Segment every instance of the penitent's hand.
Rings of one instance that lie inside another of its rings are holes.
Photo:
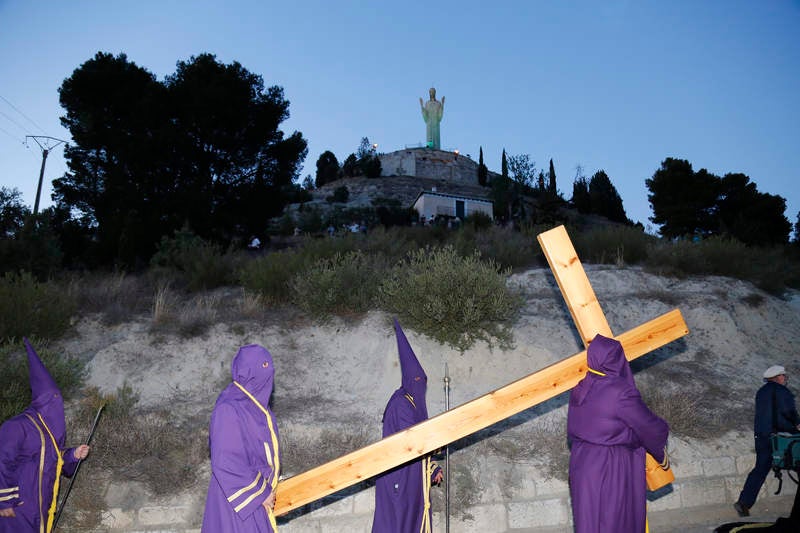
[[[436,475],[435,475],[433,480],[433,484],[438,485],[442,482],[443,478],[443,474],[442,470],[439,470]]]
[[[75,448],[73,452],[74,459],[83,460],[88,456],[90,449],[88,445],[83,444]]]
[[[11,518],[15,517],[16,516],[13,508],[6,508],[4,509],[0,509],[0,517]]]
[[[274,491],[270,493],[270,495],[263,501],[262,505],[265,509],[268,512],[274,509],[275,501],[275,493]]]

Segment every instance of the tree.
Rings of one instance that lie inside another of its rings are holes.
[[[358,160],[355,154],[351,153],[345,160],[342,165],[342,171],[344,176],[349,177],[353,177],[360,174],[361,170],[358,164]]]
[[[26,219],[30,214],[30,210],[22,202],[21,192],[16,188],[8,188],[3,185],[0,189],[0,239],[9,239],[15,237],[21,229]]]
[[[380,176],[381,172],[381,163],[376,151],[376,145],[370,143],[368,137],[363,137],[358,150],[356,153],[358,163],[361,173],[368,178],[376,178]]]
[[[536,171],[535,163],[531,159],[529,154],[521,154],[508,157],[508,167],[512,175],[509,191],[509,208],[513,217],[517,219],[525,219],[527,215],[525,199],[526,194],[530,194]]]
[[[784,214],[786,206],[782,197],[758,192],[756,185],[750,181],[749,177],[740,173],[728,173],[721,180],[721,188],[717,209],[719,234],[735,238],[748,245],[786,244],[792,227]]]
[[[306,191],[310,191],[315,189],[315,181],[313,177],[309,174],[307,174],[304,178],[301,184],[301,188]]]
[[[659,231],[664,236],[669,238],[690,235],[719,235],[734,238],[748,245],[784,244],[788,242],[791,224],[785,216],[786,202],[782,197],[759,192],[748,176],[740,173],[728,173],[722,179],[702,169],[694,173],[688,161],[667,158],[651,179],[645,181],[650,191],[649,199],[655,215],[650,220],[663,226]]]
[[[666,158],[653,176],[645,181],[649,191],[648,198],[653,214],[648,220],[661,226],[658,233],[667,238],[672,238],[684,236],[713,234],[716,230],[716,204],[720,187],[719,178],[709,173],[704,169],[694,172],[690,163],[685,160]]]
[[[627,223],[628,219],[623,208],[622,200],[616,189],[607,175],[603,170],[599,170],[593,175],[588,184],[589,205],[591,213],[603,216],[614,222]]]
[[[479,149],[479,154],[478,177],[478,183],[482,186],[486,186],[488,179],[488,169],[484,163],[482,145]]]
[[[511,207],[510,197],[511,181],[508,174],[508,163],[505,149],[503,149],[501,159],[501,175],[493,178],[490,183],[491,188],[491,192],[490,196],[493,203],[493,213],[494,217],[500,220],[506,220],[510,219]]]
[[[794,238],[793,242],[797,245],[800,245],[800,210],[797,215],[796,222],[794,226]]]
[[[339,162],[334,154],[330,151],[324,151],[319,157],[316,163],[316,179],[315,184],[317,188],[321,187],[338,179],[340,170]]]
[[[549,176],[548,191],[553,195],[557,194],[556,175],[552,158],[551,157],[549,164]]]
[[[266,219],[279,213],[287,202],[301,190],[294,182],[307,151],[305,138],[297,131],[285,138],[278,125],[288,118],[289,103],[278,86],[265,88],[262,78],[244,69],[238,62],[224,64],[208,53],[177,63],[176,72],[159,83],[151,73],[129,61],[126,56],[99,52],[75,70],[59,89],[60,101],[66,113],[61,120],[76,142],[65,149],[69,172],[53,183],[56,204],[85,218],[94,230],[101,259],[131,265],[147,261],[162,235],[169,235],[186,224],[200,237],[221,242],[261,232]]]
[[[580,214],[589,214],[591,211],[591,202],[589,192],[589,187],[587,178],[582,174],[582,170],[579,165],[576,170],[576,175],[573,184],[573,190],[571,202]]]
[[[527,188],[531,187],[534,182],[536,171],[535,162],[532,161],[529,154],[520,154],[509,157],[507,165],[511,173],[511,177],[515,183],[524,187]]]

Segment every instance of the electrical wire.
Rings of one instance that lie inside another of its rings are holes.
[[[6,98],[0,95],[0,99],[4,101],[13,109],[20,115],[26,119],[30,123],[43,133],[45,133],[44,129],[32,119],[24,113],[22,111]]]

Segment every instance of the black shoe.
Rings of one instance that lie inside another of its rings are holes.
[[[737,513],[739,517],[746,517],[750,516],[749,509],[749,508],[743,505],[739,502],[738,501],[733,504],[733,506]]]

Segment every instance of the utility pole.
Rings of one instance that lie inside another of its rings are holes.
[[[37,215],[39,206],[44,173],[47,156],[52,149],[67,141],[47,136],[40,136],[26,135],[26,139],[31,138],[38,144],[42,151],[42,162],[38,182],[38,184],[33,213],[34,218]]]

